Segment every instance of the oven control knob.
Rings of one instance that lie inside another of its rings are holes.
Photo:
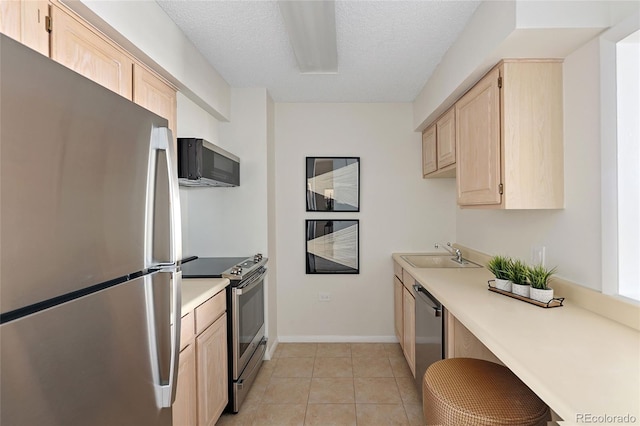
[[[240,266],[233,266],[235,267],[231,268],[230,273],[232,275],[240,275],[242,272],[242,267]]]
[[[257,253],[259,254],[254,255],[254,263],[258,263],[261,259],[262,261],[263,255],[261,253]]]

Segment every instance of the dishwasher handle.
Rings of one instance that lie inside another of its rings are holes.
[[[416,293],[416,296],[428,304],[434,311],[434,317],[442,317],[442,306],[426,289],[417,283],[412,286]]]

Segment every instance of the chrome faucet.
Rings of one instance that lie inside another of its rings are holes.
[[[442,248],[446,250],[457,258],[453,259],[451,259],[461,264],[463,263],[462,254],[459,248],[452,247],[451,242],[447,242],[446,246],[442,246]],[[435,243],[435,248],[437,249],[441,247],[438,243]]]

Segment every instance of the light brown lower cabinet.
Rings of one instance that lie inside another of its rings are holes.
[[[403,283],[399,280],[397,276],[394,276],[394,325],[396,336],[402,347],[404,346],[403,335],[404,326],[403,325],[403,308],[402,310],[403,302]]]
[[[197,426],[197,398],[196,375],[195,338],[195,316],[193,312],[189,312],[182,316],[181,322],[180,345],[179,364],[176,393],[176,397],[172,407],[173,413],[173,424],[183,426]]]
[[[223,290],[183,316],[181,321],[180,354],[176,395],[173,407],[173,424],[177,426],[214,426],[228,403],[227,325],[225,290]]]
[[[227,338],[226,313],[196,338],[197,378],[198,406],[198,425],[203,426],[214,426],[228,402]]]
[[[196,374],[196,361],[194,345],[193,342],[180,352],[179,366],[177,383],[176,398],[173,407],[173,424],[181,426],[197,426],[197,397]]]
[[[415,298],[411,287],[416,280],[406,271],[398,263],[394,262],[394,328],[410,370],[415,378],[415,347],[416,343],[415,326]],[[482,359],[496,363],[503,364],[498,358],[450,312],[446,309],[445,324],[445,332],[444,341],[446,358],[465,357]]]
[[[412,291],[412,286],[415,281],[413,277],[396,262],[394,260],[394,329],[406,360],[415,378],[415,298]]]
[[[410,369],[415,378],[415,299],[412,293],[405,287],[403,287],[403,351]]]
[[[445,351],[446,358],[450,358],[463,357],[480,359],[504,365],[486,346],[453,315],[448,310],[445,320],[447,320],[445,342],[446,346]]]

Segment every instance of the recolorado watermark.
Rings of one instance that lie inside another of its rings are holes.
[[[576,423],[593,424],[635,424],[637,421],[637,417],[633,415],[629,414],[619,415],[601,414],[585,413],[576,413]]]

